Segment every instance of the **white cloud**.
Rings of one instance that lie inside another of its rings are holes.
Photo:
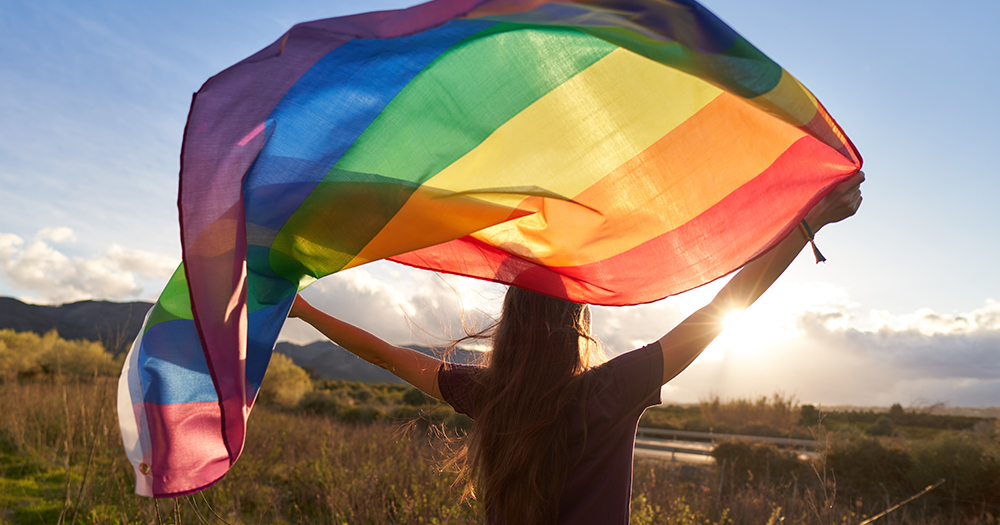
[[[671,328],[697,308],[687,309],[688,304],[669,299],[652,304],[630,307],[593,307],[593,321],[592,326],[594,334],[606,349],[609,354],[613,355],[639,348],[660,338]]]
[[[988,300],[986,305],[967,314],[941,314],[925,308],[911,314],[896,316],[884,311],[872,311],[872,319],[880,329],[886,329],[894,331],[914,331],[926,336],[969,333],[985,330],[995,330],[1000,329],[1000,303],[994,300]]]
[[[168,279],[178,266],[179,262],[172,258],[140,250],[128,249],[113,243],[104,257],[109,265],[121,272],[132,273],[142,278],[153,279]]]
[[[1000,302],[989,300],[980,308],[962,314],[943,314],[924,309],[911,313],[863,312],[842,287],[827,283],[779,282],[718,338],[694,364],[666,387],[664,397],[671,402],[694,402],[713,392],[728,397],[786,392],[807,403],[885,406],[898,402],[908,405],[941,402],[955,406],[1000,405]],[[442,344],[462,335],[462,314],[482,327],[499,310],[505,287],[477,281],[415,270],[382,261],[322,279],[304,293],[319,308],[395,343]],[[649,305],[615,308],[596,307],[593,314],[595,334],[612,354],[631,350],[658,339],[696,309],[708,303],[723,283],[718,283]],[[322,339],[319,333],[299,321],[289,321],[280,338],[301,343]]]
[[[762,340],[721,338],[723,359],[700,359],[671,384],[670,396],[674,401],[692,402],[713,391],[725,396],[768,394],[777,391],[793,393],[806,403],[874,405],[936,403],[957,406],[1000,406],[1000,303],[989,299],[983,307],[961,314],[943,314],[924,309],[911,313],[872,312],[868,317],[879,320],[875,324],[859,314],[846,296],[827,295],[829,302],[817,301],[807,308],[807,298],[803,296],[800,310],[777,308],[766,313],[774,317],[754,321],[777,323],[793,319],[794,332],[788,332],[784,338],[770,337]]]
[[[502,298],[503,287],[470,279],[415,270],[386,262],[377,262],[327,277],[310,286],[303,294],[313,305],[336,317],[360,326],[395,344],[445,345],[464,335],[463,324],[470,329],[483,328],[488,324]],[[288,320],[279,338],[301,344],[321,339],[322,335],[301,321]]]
[[[73,242],[76,236],[69,227],[41,229],[30,244],[14,234],[0,234],[0,277],[12,288],[23,291],[27,300],[42,303],[57,303],[91,299],[121,300],[140,298],[144,289],[140,281],[151,280],[162,282],[169,278],[178,263],[170,258],[138,250],[130,250],[114,244],[103,255],[86,257],[68,257],[49,243]]]
[[[67,227],[59,227],[55,228],[44,228],[37,233],[36,238],[38,240],[50,240],[55,243],[74,242],[76,241],[76,237],[73,231]]]
[[[14,234],[0,233],[0,259],[5,260],[11,259],[16,254],[20,251],[20,247],[25,242],[22,238]]]

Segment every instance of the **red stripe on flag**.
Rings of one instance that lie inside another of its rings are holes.
[[[652,302],[726,275],[765,251],[786,235],[809,209],[837,183],[855,172],[856,167],[840,154],[811,137],[803,137],[791,146],[766,170],[693,220],[627,251],[597,262],[576,267],[547,267],[525,260],[469,237],[396,256],[390,260],[421,268],[511,284],[550,295],[593,304],[620,305]],[[613,282],[616,293],[607,286]]]

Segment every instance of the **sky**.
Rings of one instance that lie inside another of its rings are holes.
[[[761,301],[733,320],[721,337],[688,369],[663,389],[666,402],[694,402],[714,394],[736,397],[783,393],[817,405],[1000,406],[1000,244],[997,233],[1000,184],[993,152],[1000,141],[999,73],[995,66],[1000,46],[992,25],[1000,16],[1000,3],[986,1],[938,2],[885,0],[830,2],[706,0],[704,4],[812,90],[846,131],[865,158],[864,204],[856,217],[821,230],[816,241],[829,261],[818,266],[806,250]],[[0,294],[40,304],[56,304],[86,299],[154,301],[180,259],[176,203],[181,139],[192,94],[212,75],[275,41],[296,22],[409,5],[406,1],[205,2],[184,0],[0,1]],[[495,311],[504,290],[496,285],[413,270],[388,263],[374,263],[323,279],[305,292],[314,304],[396,343],[435,343],[460,335],[463,321],[482,326]],[[647,306],[594,309],[594,327],[609,353],[620,353],[657,339],[688,314],[709,301],[724,280]],[[303,343],[322,337],[310,328],[290,321],[282,339]]]

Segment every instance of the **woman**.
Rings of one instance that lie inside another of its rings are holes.
[[[290,314],[312,324],[330,339],[364,359],[390,371],[421,390],[473,418],[474,426],[455,462],[469,478],[483,504],[488,523],[519,524],[566,523],[623,524],[628,522],[634,440],[638,420],[645,408],[660,403],[660,387],[687,367],[722,330],[725,315],[747,308],[780,276],[809,240],[806,234],[853,215],[861,204],[862,171],[835,188],[806,215],[807,228],[796,229],[765,254],[744,266],[707,306],[692,314],[658,341],[593,368],[589,307],[510,287],[505,299],[502,315],[492,331],[492,348],[487,367],[451,365],[417,351],[392,345],[363,330],[322,313],[297,296]]]

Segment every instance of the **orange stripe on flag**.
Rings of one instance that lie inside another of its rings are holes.
[[[537,213],[472,234],[486,244],[506,246],[520,256],[550,266],[575,266],[596,262],[629,250],[659,235],[677,228],[698,216],[768,168],[790,145],[805,135],[803,131],[753,108],[740,98],[726,93],[715,99],[664,137],[569,201],[544,200],[544,207]]]
[[[680,227],[608,259],[576,267],[547,268],[532,261],[510,255],[471,236],[392,258],[394,261],[422,268],[515,284],[521,279],[531,280],[534,289],[553,295],[562,295],[579,302],[609,305],[639,304],[675,294],[726,275],[762,253],[791,230],[806,211],[837,183],[851,175],[857,168],[842,156],[811,137],[806,136],[795,142],[762,174],[732,193],[701,215]],[[689,249],[695,240],[703,247],[695,252]],[[609,283],[615,283],[615,292],[608,288]]]

